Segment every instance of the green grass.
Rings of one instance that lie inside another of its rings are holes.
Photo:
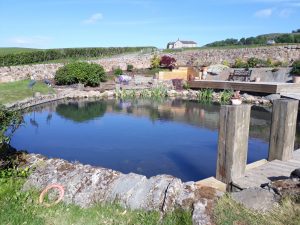
[[[10,47],[9,49],[9,47],[7,48],[0,48],[0,55],[13,54],[18,53],[29,52],[41,50],[41,49],[24,48]]]
[[[0,83],[0,104],[12,103],[12,102],[24,99],[28,97],[32,97],[34,93],[35,92],[39,92],[43,94],[53,93],[55,91],[51,88],[50,88],[45,84],[41,82],[37,82],[34,86],[33,90],[30,88],[28,88],[29,80],[24,80],[20,81],[5,83]]]
[[[289,198],[282,200],[279,207],[275,208],[272,212],[266,213],[264,214],[246,209],[239,204],[233,201],[230,197],[226,195],[218,201],[217,205],[214,212],[215,221],[217,225],[300,225],[300,205],[295,203]]]
[[[132,211],[121,207],[116,204],[110,205],[96,205],[90,208],[86,208],[84,209],[74,205],[66,205],[62,203],[52,207],[47,208],[42,205],[38,204],[39,193],[35,191],[23,192],[20,191],[25,178],[14,178],[0,178],[0,217],[1,225],[19,225],[23,224],[38,225],[46,224],[47,225],[96,225],[114,224],[119,225],[132,224],[154,225],[158,224],[169,225],[185,225],[192,224],[191,217],[191,212],[181,211],[177,211],[168,214],[161,219],[159,212],[147,212],[138,210]]]

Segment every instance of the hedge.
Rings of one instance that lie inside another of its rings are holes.
[[[46,61],[62,59],[67,59],[86,58],[99,57],[110,56],[125,53],[135,52],[148,49],[154,49],[154,47],[110,47],[108,48],[76,48],[56,49],[52,49],[36,51],[28,52],[16,53],[12,54],[0,55],[0,66],[9,66],[22,65],[36,63],[46,62]]]

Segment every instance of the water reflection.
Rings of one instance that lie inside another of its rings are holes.
[[[12,140],[12,145],[18,149],[25,149],[30,152],[43,154],[49,157],[58,157],[71,161],[75,161],[115,169],[125,173],[134,172],[150,176],[164,173],[179,177],[185,181],[192,180],[197,180],[215,175],[217,151],[217,144],[220,106],[211,104],[201,104],[197,102],[167,99],[159,102],[143,99],[135,100],[77,101],[60,101],[34,107],[25,112],[26,126],[19,128]],[[268,141],[270,129],[271,113],[269,108],[252,107],[251,118],[248,163],[267,157]]]

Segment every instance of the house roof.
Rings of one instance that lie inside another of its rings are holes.
[[[174,42],[169,42],[168,45],[174,45],[176,43]]]
[[[196,42],[192,41],[185,41],[179,40],[181,43],[186,44],[198,44]]]

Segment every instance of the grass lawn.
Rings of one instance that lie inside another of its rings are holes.
[[[25,192],[21,192],[20,190],[25,178],[14,178],[0,178],[0,217],[1,225],[20,225],[24,224],[31,225],[84,225],[106,225],[110,224],[121,225],[129,224],[152,225],[160,224],[169,225],[185,225],[192,224],[191,217],[191,212],[178,211],[168,214],[163,218],[161,220],[159,212],[132,211],[125,209],[115,204],[113,205],[96,205],[90,208],[84,209],[74,205],[66,205],[61,203],[53,207],[47,208],[42,205],[38,204],[39,193],[35,191]]]
[[[285,199],[281,202],[279,207],[272,212],[264,214],[245,209],[241,205],[236,203],[230,197],[226,196],[219,200],[214,212],[216,224],[219,225],[300,225],[300,204],[296,204],[290,199]]]
[[[50,88],[45,84],[41,82],[37,82],[34,86],[33,90],[30,90],[32,89],[28,87],[28,85],[30,81],[28,80],[24,80],[20,81],[5,83],[0,83],[0,104],[4,104],[13,102],[19,100],[25,99],[25,98],[33,96],[34,92],[39,92],[43,94],[53,93],[55,91],[51,88]]]

